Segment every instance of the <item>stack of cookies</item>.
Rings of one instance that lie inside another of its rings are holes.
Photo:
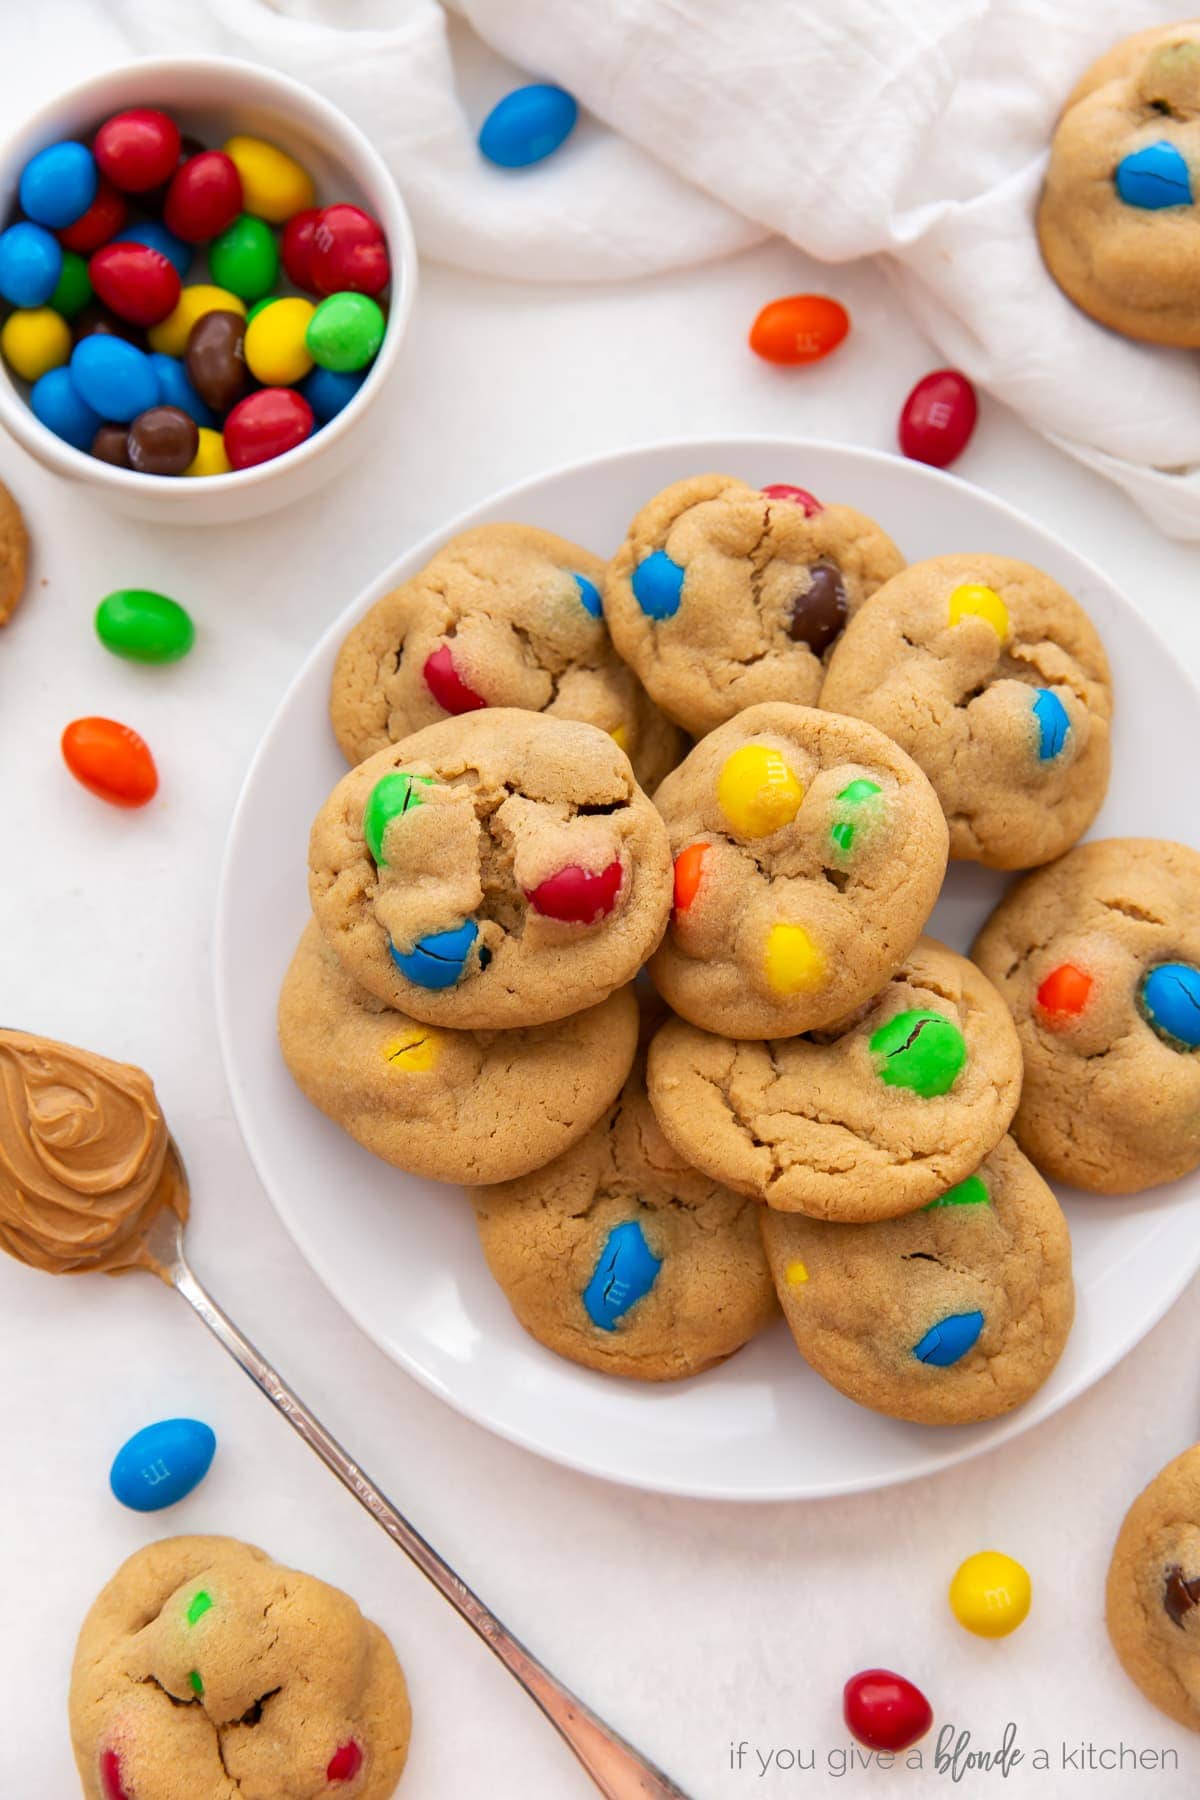
[[[706,475],[674,484],[640,511],[612,562],[528,526],[481,526],[457,539],[354,626],[338,657],[330,711],[351,768],[319,811],[310,841],[312,920],[286,978],[279,1011],[282,1051],[303,1092],[363,1144],[401,1169],[469,1187],[485,1258],[524,1328],[555,1352],[608,1373],[655,1380],[693,1375],[731,1355],[782,1311],[806,1362],[850,1399],[900,1419],[961,1424],[1013,1409],[1042,1385],[1062,1352],[1074,1313],[1069,1230],[1043,1174],[1102,1193],[1132,1192],[1200,1166],[1200,855],[1151,840],[1073,846],[1098,813],[1108,781],[1111,684],[1103,646],[1079,603],[1037,568],[993,554],[954,554],[911,566],[874,520],[796,489]],[[924,933],[952,857],[1029,873],[992,914],[969,960]]]

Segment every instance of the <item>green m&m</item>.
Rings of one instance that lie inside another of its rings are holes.
[[[949,1092],[968,1060],[966,1043],[958,1027],[941,1013],[923,1009],[909,1009],[895,1016],[873,1033],[869,1041],[869,1050],[880,1078],[886,1085],[907,1089],[924,1098],[936,1097]]]
[[[210,243],[208,255],[211,277],[214,282],[248,302],[257,300],[269,293],[278,276],[279,252],[275,234],[264,221],[248,213],[243,213]]]
[[[349,291],[331,294],[318,305],[307,327],[305,340],[309,355],[321,367],[338,372],[353,372],[363,368],[374,359],[382,343],[386,322],[381,307],[367,295]]]
[[[57,312],[64,317],[70,319],[80,312],[92,298],[93,291],[85,259],[73,251],[64,250],[61,270],[58,281],[48,303]]]
[[[433,785],[433,777],[416,775],[403,771],[389,771],[373,786],[364,809],[363,831],[369,852],[378,866],[387,866],[382,847],[386,830],[393,819],[414,809],[423,802],[422,788]]]
[[[125,589],[112,592],[101,601],[95,616],[95,629],[103,645],[113,653],[131,660],[156,664],[178,660],[187,654],[194,641],[194,627],[188,612],[174,600],[151,590]]]

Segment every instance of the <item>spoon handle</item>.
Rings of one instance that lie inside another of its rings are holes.
[[[354,1461],[198,1281],[180,1252],[166,1271],[172,1283],[234,1359],[307,1444],[464,1619],[531,1696],[574,1753],[600,1792],[611,1800],[689,1800],[682,1790],[601,1720],[546,1669],[463,1582]]]

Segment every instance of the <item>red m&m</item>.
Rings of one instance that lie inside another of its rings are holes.
[[[330,1782],[346,1782],[354,1779],[362,1768],[364,1759],[362,1748],[356,1740],[350,1739],[338,1746],[326,1768],[326,1779]]]
[[[974,430],[977,417],[977,403],[974,389],[964,375],[955,370],[945,369],[929,373],[916,384],[905,401],[899,420],[898,433],[900,448],[905,456],[941,468],[949,466],[964,450]]]
[[[94,199],[84,214],[57,234],[63,248],[86,256],[108,241],[124,226],[127,216],[127,207],[124,198],[107,180],[101,176]]]
[[[425,683],[435,701],[448,713],[456,715],[484,708],[488,702],[470,687],[460,675],[448,645],[440,645],[426,660],[423,670]]]
[[[186,243],[196,243],[211,240],[229,227],[242,210],[242,183],[236,167],[229,156],[219,150],[205,150],[191,157],[180,166],[172,178],[167,193],[163,216],[165,226]]]
[[[93,153],[100,170],[116,188],[129,193],[145,193],[169,181],[180,159],[181,135],[178,126],[167,114],[156,109],[136,108],[114,115],[100,126],[93,142]]]
[[[565,866],[529,892],[526,896],[534,910],[543,916],[567,923],[592,924],[612,911],[622,882],[623,868],[619,859],[614,859],[601,871],[593,872],[576,865]]]
[[[272,387],[253,392],[237,403],[226,418],[224,429],[225,450],[233,469],[244,469],[274,458],[297,446],[310,435],[314,424],[314,413],[303,396],[290,388]]]
[[[907,1749],[927,1733],[933,1723],[933,1713],[928,1701],[918,1688],[904,1677],[884,1669],[870,1669],[857,1674],[845,1683],[843,1699],[843,1717],[848,1730],[858,1741],[875,1750],[897,1753]]]
[[[140,327],[150,327],[168,316],[177,304],[181,290],[180,277],[171,263],[159,250],[129,240],[102,246],[91,257],[88,270],[93,289],[98,299],[120,318]]]
[[[760,490],[766,498],[783,500],[799,505],[803,510],[806,517],[814,517],[823,511],[822,504],[807,490],[787,484],[770,484]]]
[[[375,296],[388,284],[390,270],[386,241],[377,222],[358,207],[348,204],[334,204],[322,210],[314,226],[309,266],[313,288],[324,297],[345,290]]]
[[[100,1753],[99,1764],[100,1783],[105,1800],[132,1800],[132,1797],[124,1786],[120,1758],[114,1749],[105,1749]]]
[[[1067,963],[1057,967],[1046,976],[1037,989],[1036,1002],[1047,1029],[1060,1030],[1067,1028],[1086,1008],[1093,985],[1093,978],[1073,964]]]

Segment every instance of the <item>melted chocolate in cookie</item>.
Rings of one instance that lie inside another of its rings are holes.
[[[1165,1571],[1164,1578],[1163,1607],[1173,1623],[1182,1629],[1188,1616],[1200,1603],[1200,1577],[1186,1578],[1179,1565],[1173,1565]]]

